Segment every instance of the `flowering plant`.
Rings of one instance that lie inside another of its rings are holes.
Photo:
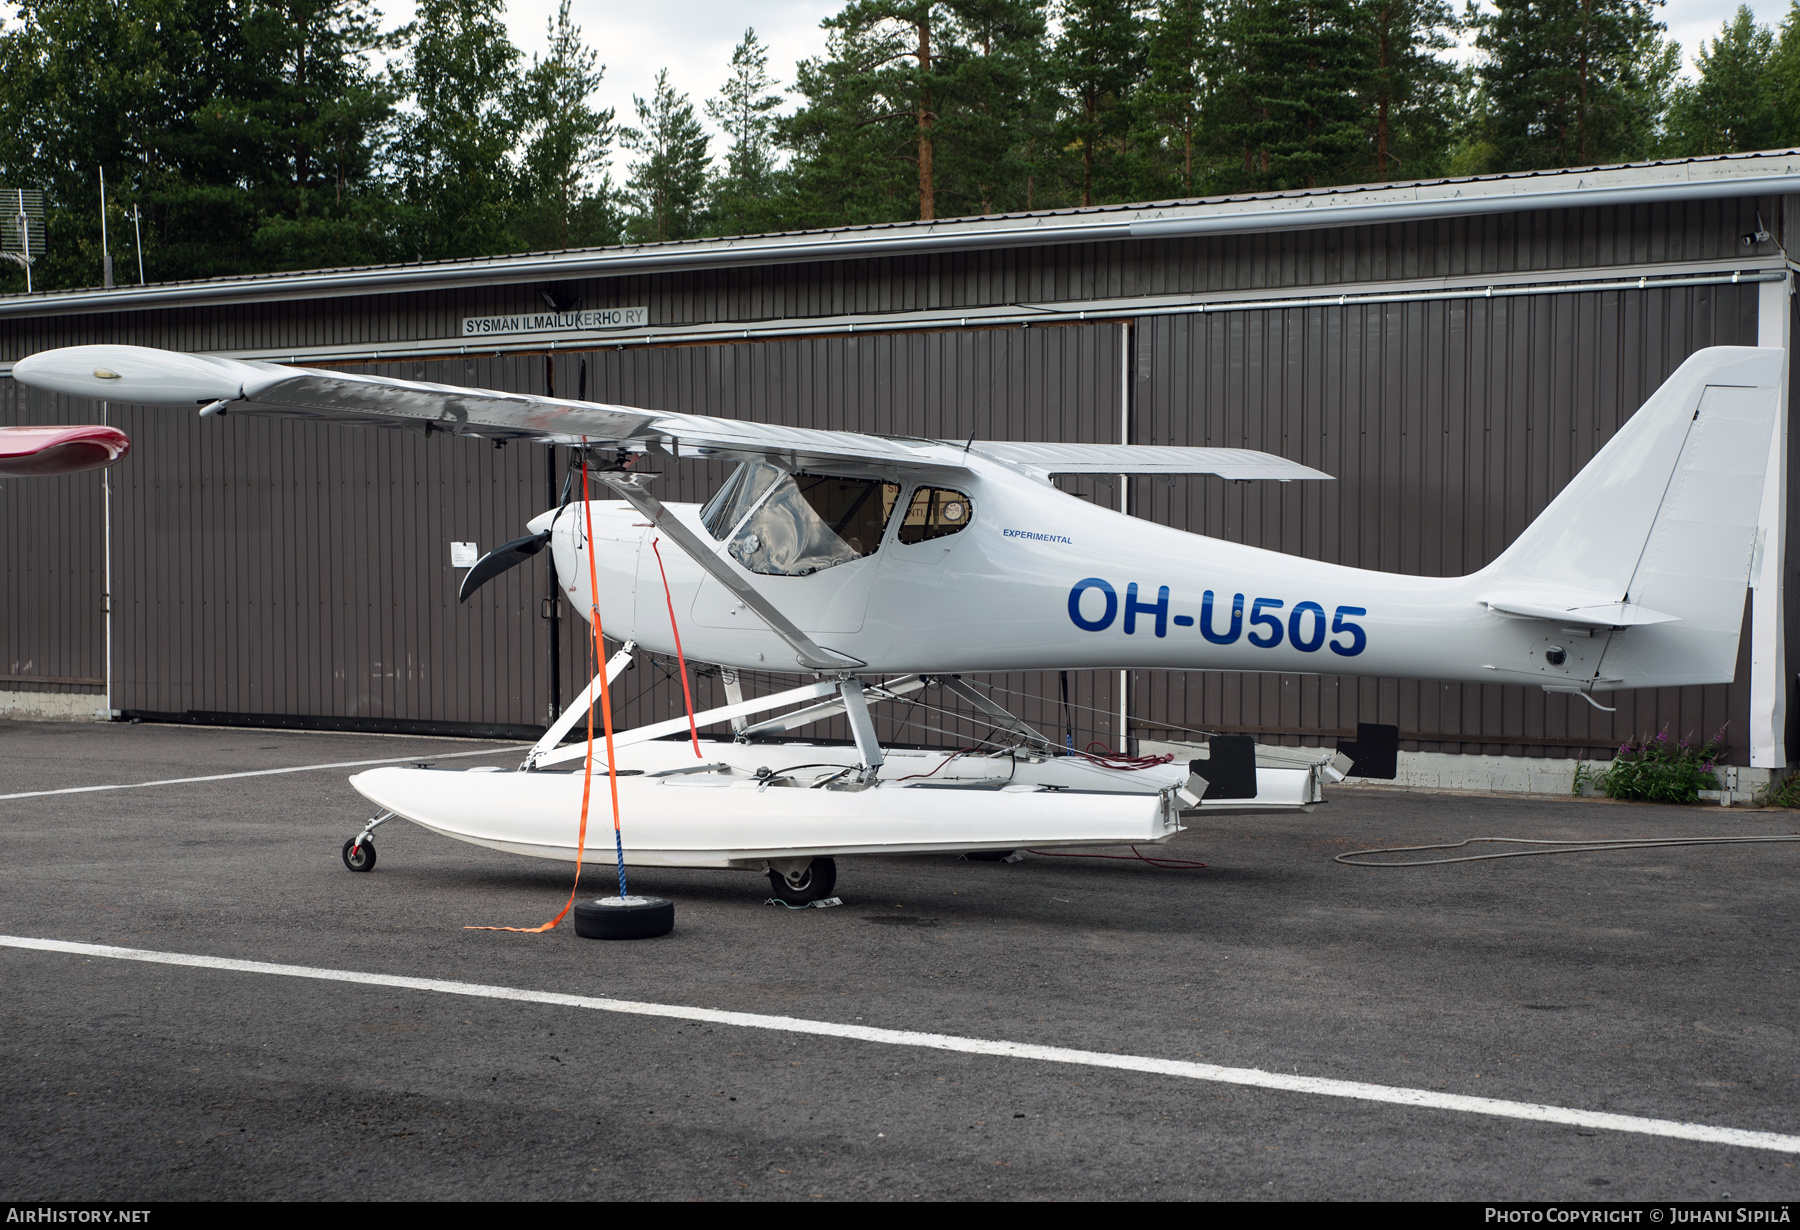
[[[1691,736],[1678,741],[1670,739],[1666,728],[1655,735],[1623,743],[1608,769],[1595,773],[1584,764],[1577,767],[1576,792],[1584,782],[1591,782],[1610,798],[1673,803],[1697,802],[1699,791],[1720,789],[1714,770],[1724,751],[1724,727],[1696,747]]]

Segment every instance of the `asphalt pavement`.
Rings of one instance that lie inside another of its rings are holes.
[[[935,857],[839,859],[840,908],[793,911],[767,904],[768,881],[749,872],[633,870],[631,888],[677,901],[676,932],[660,940],[614,943],[463,928],[543,923],[563,905],[571,867],[477,849],[397,821],[381,829],[376,872],[348,873],[338,851],[370,813],[337,768],[0,800],[0,934],[737,1011],[1178,1060],[1800,1135],[1800,1059],[1795,1052],[1800,844],[1635,850],[1388,871],[1334,864],[1345,850],[1488,836],[1571,838],[1800,833],[1795,812],[1345,789],[1309,816],[1208,818],[1165,848],[1205,869],[1035,856],[1007,865]],[[1787,1200],[1800,1192],[1800,1154],[1084,1066],[351,983],[0,947],[0,1200],[779,1198]],[[518,753],[439,759],[509,746],[457,740],[162,726],[0,722],[0,796],[374,759],[512,766]],[[605,860],[582,877],[595,893],[614,883]]]

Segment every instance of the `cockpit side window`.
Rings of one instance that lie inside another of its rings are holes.
[[[715,538],[727,541],[730,554],[748,570],[764,575],[803,576],[875,553],[899,495],[899,485],[873,480],[800,473],[792,475],[771,466],[746,463],[702,510],[702,521]]]
[[[703,508],[700,515],[702,523],[715,539],[723,541],[744,517],[754,508],[773,482],[782,475],[775,467],[744,462],[738,466]]]
[[[899,543],[911,545],[947,536],[963,530],[972,521],[972,504],[967,495],[954,490],[930,487],[916,488],[897,533]]]

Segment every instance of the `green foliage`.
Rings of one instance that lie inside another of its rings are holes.
[[[1800,0],[1792,0],[1788,14],[1777,34],[1776,43],[1768,65],[1767,83],[1775,114],[1775,146],[1785,146],[1800,142]]]
[[[509,206],[514,194],[514,167],[510,157],[519,136],[518,116],[509,104],[516,85],[515,66],[520,57],[503,25],[501,0],[420,0],[415,21],[402,32],[411,45],[393,80],[413,107],[399,116],[391,157],[398,195],[397,245],[407,256],[422,260],[477,256],[507,251],[515,246],[507,227]]]
[[[733,49],[731,72],[719,97],[706,102],[705,111],[724,130],[727,140],[723,170],[712,183],[711,226],[719,234],[745,234],[774,228],[780,221],[779,205],[773,200],[777,178],[774,110],[783,104],[780,95],[769,92],[779,84],[767,71],[767,50],[752,29],[746,29],[743,40]]]
[[[1446,173],[1451,135],[1462,113],[1458,91],[1463,75],[1442,57],[1463,27],[1447,0],[1374,0],[1361,11],[1373,57],[1365,86],[1368,115],[1364,125],[1372,131],[1372,148],[1367,151],[1370,181],[1387,181],[1403,176],[1426,176]]]
[[[662,77],[627,129],[591,101],[605,71],[563,4],[549,25],[549,50],[525,64],[506,36],[500,0],[421,0],[413,23],[385,34],[370,0],[20,0],[17,20],[0,30],[0,182],[46,189],[48,252],[33,272],[43,290],[101,281],[98,170],[107,170],[109,235],[121,281],[136,275],[132,207],[142,207],[144,271],[153,280],[666,239],[1522,170],[1777,147],[1800,140],[1800,0],[1772,30],[1743,8],[1698,53],[1691,83],[1654,13],[1661,0],[1503,0],[1459,18],[1448,0],[847,0],[824,21],[826,52],[795,66],[787,98],[754,31],[747,29],[705,114],[725,135],[716,165],[693,104]],[[1465,29],[1475,33],[1476,59],[1459,68],[1448,54]],[[0,292],[23,290],[22,271],[0,264]],[[372,58],[391,51],[392,69],[377,74]],[[631,158],[615,188],[617,150]]]
[[[570,21],[570,0],[562,0],[557,16],[549,25],[549,53],[541,60],[535,57],[509,101],[523,140],[512,226],[520,241],[530,248],[557,249],[617,243],[621,227],[605,170],[616,134],[613,109],[595,110],[588,101],[605,74],[596,53],[581,42],[581,30]]]
[[[1138,90],[1147,66],[1143,23],[1133,0],[1061,0],[1062,33],[1050,54],[1062,97],[1061,120],[1057,132],[1065,150],[1078,152],[1079,160],[1079,204],[1088,205],[1129,197],[1140,172],[1131,136]]]
[[[1696,803],[1699,790],[1720,788],[1714,769],[1724,749],[1724,728],[1696,747],[1689,740],[1671,741],[1666,730],[1622,745],[1608,769],[1595,773],[1584,764],[1577,767],[1575,791],[1580,794],[1583,783],[1592,783],[1610,798],[1671,803]]]
[[[1755,793],[1753,805],[1760,807],[1800,808],[1800,775],[1792,775],[1779,781],[1772,780],[1768,785]]]
[[[1770,147],[1779,141],[1775,81],[1769,70],[1775,51],[1774,33],[1767,27],[1759,26],[1748,6],[1742,6],[1710,44],[1703,42],[1696,57],[1698,80],[1677,87],[1669,119],[1669,146],[1690,155],[1719,154]]]
[[[1502,169],[1574,166],[1627,160],[1645,155],[1655,134],[1644,129],[1646,54],[1652,67],[1658,64],[1650,38],[1662,29],[1653,19],[1654,0],[1494,0],[1494,10],[1470,14],[1478,47],[1487,57],[1481,75],[1493,114],[1492,137]]]
[[[1203,0],[1160,0],[1147,24],[1146,75],[1138,100],[1139,138],[1147,147],[1146,195],[1153,197],[1192,197],[1208,182],[1207,133],[1203,126],[1213,87],[1212,67],[1218,14]]]
[[[620,129],[622,145],[640,156],[632,163],[625,193],[634,211],[627,223],[627,236],[634,241],[663,241],[685,239],[701,233],[709,164],[708,137],[695,116],[692,103],[669,84],[667,69],[660,71],[650,100],[633,95],[640,127]]]
[[[91,0],[30,0],[0,40],[0,179],[46,189],[48,252],[33,273],[38,288],[100,284],[99,173],[107,171],[109,236],[121,280],[135,280],[136,243],[129,205],[142,207],[145,275],[158,281],[254,271],[387,258],[372,146],[391,113],[391,93],[372,74],[365,55],[384,44],[366,0],[291,0],[287,4],[221,0],[151,0],[126,6]]]

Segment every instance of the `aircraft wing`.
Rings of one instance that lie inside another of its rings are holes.
[[[744,460],[770,460],[794,470],[849,463],[886,469],[913,466],[958,470],[966,450],[1034,474],[1215,474],[1230,479],[1327,479],[1330,475],[1270,454],[1241,449],[995,442],[964,444],[804,428],[444,385],[348,372],[193,355],[134,346],[94,345],[47,351],[17,361],[12,376],[22,384],[74,396],[133,404],[196,407],[204,414],[245,414],[334,421],[503,440],[534,439],[552,443],[615,446],[667,456],[693,455]]]
[[[1134,445],[1030,443],[975,441],[971,451],[1042,475],[1061,474],[1215,475],[1234,480],[1330,480],[1329,474],[1268,453],[1243,449]]]
[[[21,384],[70,395],[131,404],[194,407],[205,413],[243,414],[334,421],[503,440],[534,439],[552,443],[616,446],[662,454],[774,460],[793,468],[844,462],[885,465],[924,463],[959,468],[946,446],[928,441],[902,441],[850,432],[819,430],[468,388],[330,370],[184,354],[134,346],[100,345],[58,349],[20,359],[12,373]]]

